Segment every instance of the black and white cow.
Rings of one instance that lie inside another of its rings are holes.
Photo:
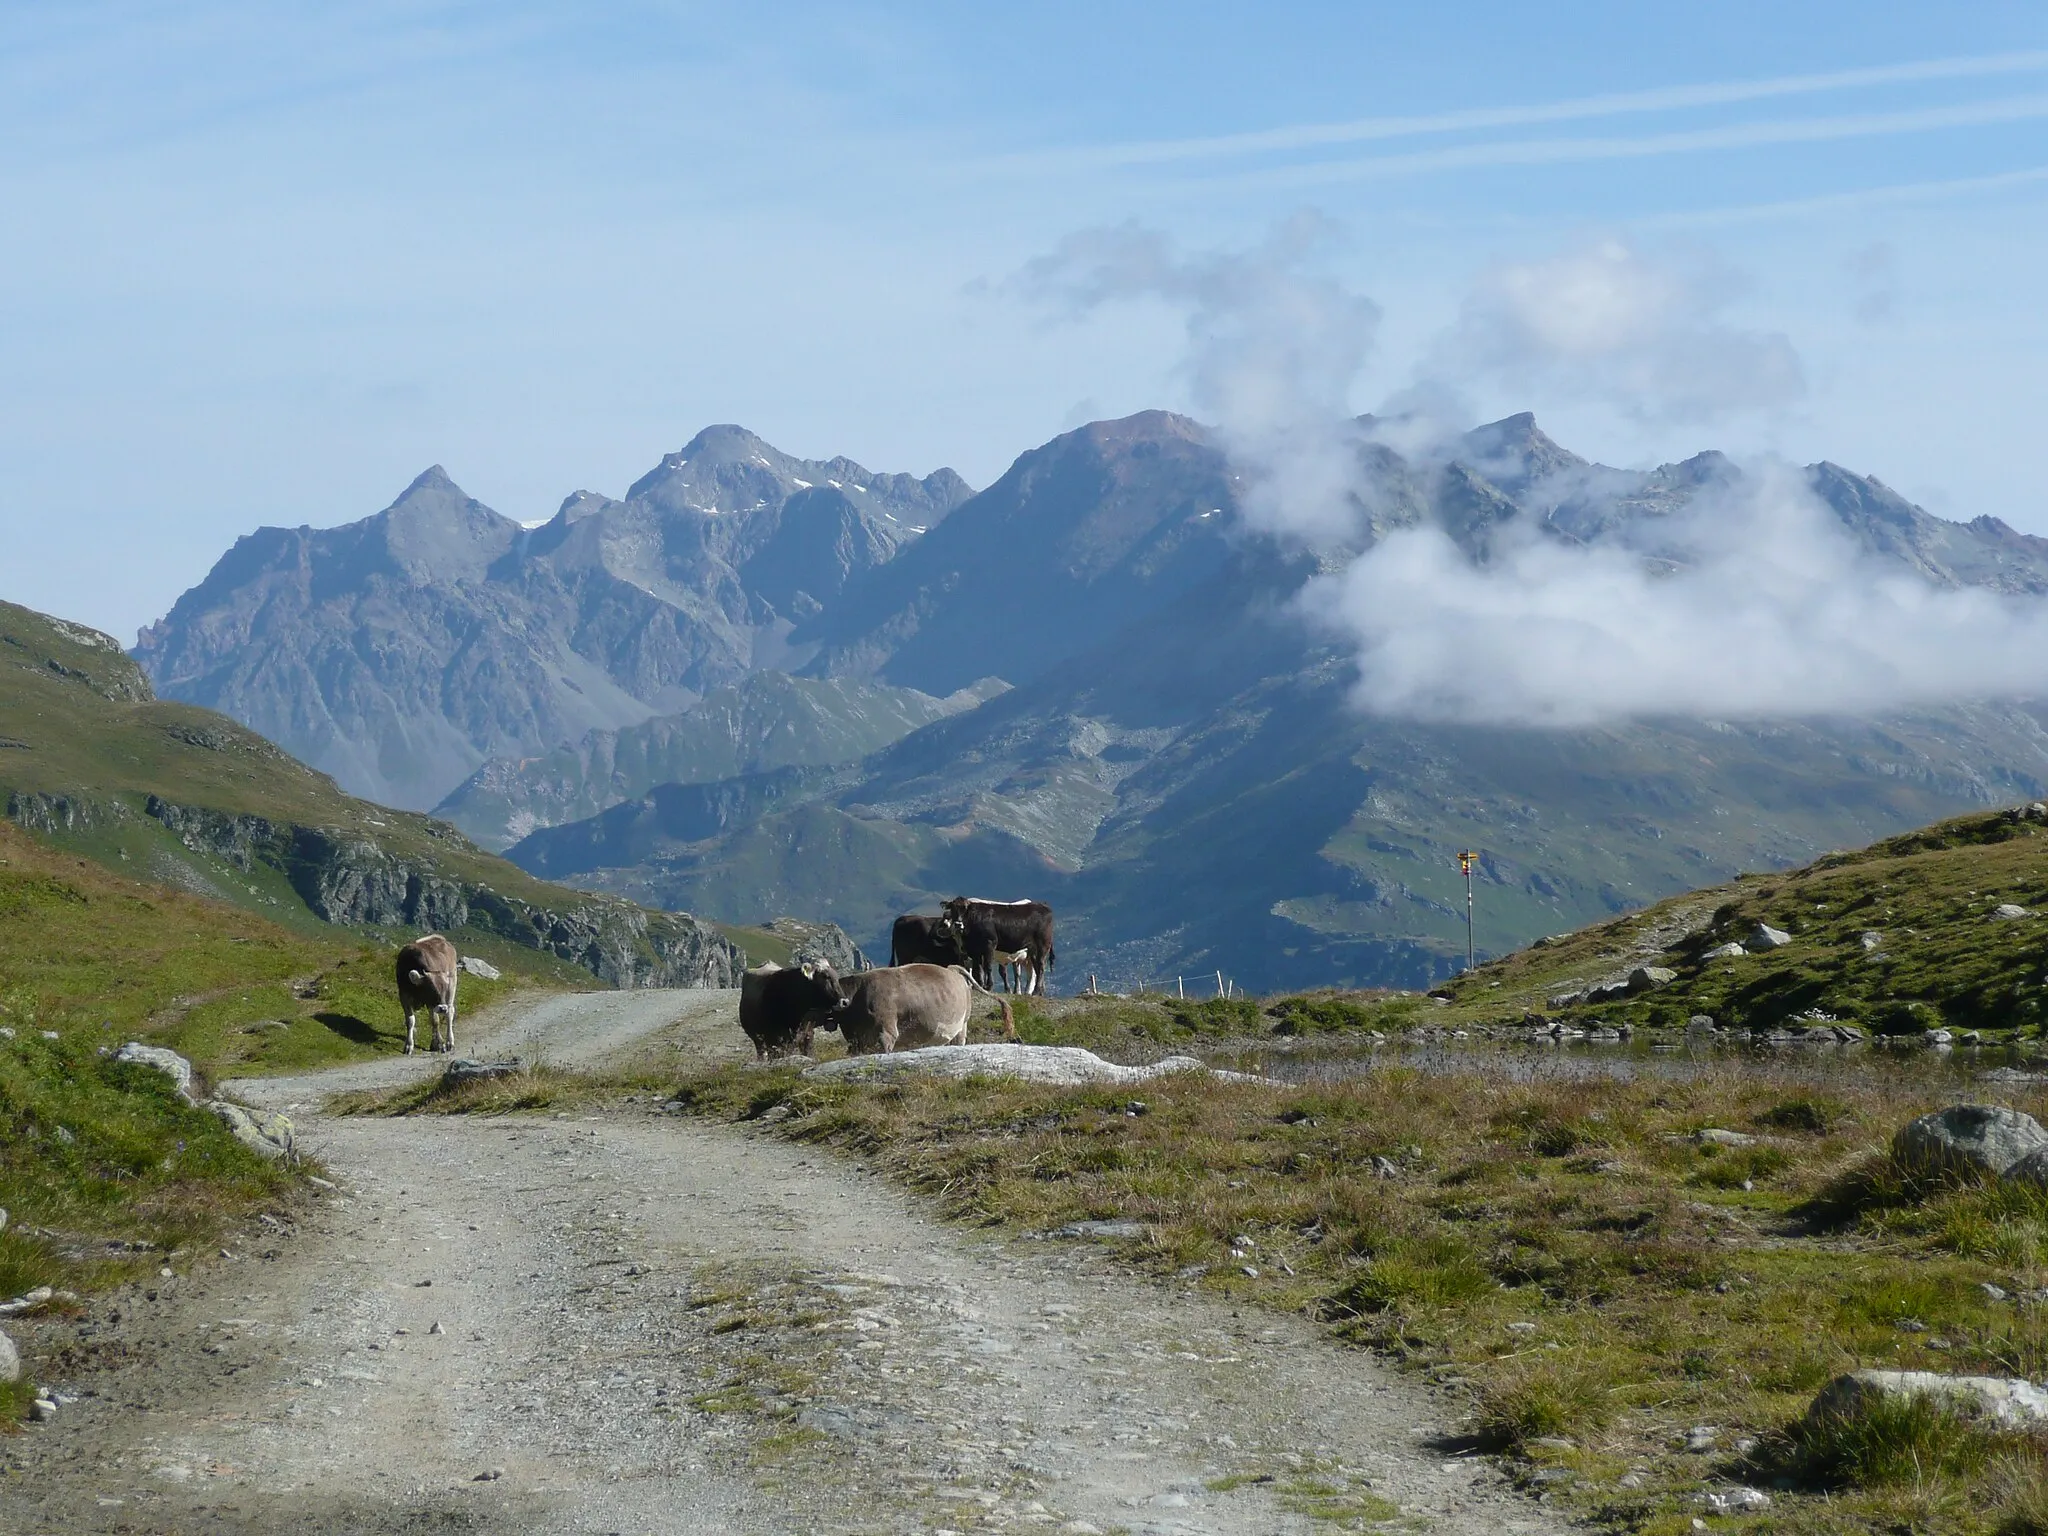
[[[955,934],[977,978],[985,986],[994,986],[996,971],[1002,970],[1005,989],[1012,988],[1009,966],[1019,966],[1018,991],[1043,992],[1046,972],[1055,961],[1053,910],[1045,903],[1030,900],[1003,902],[957,897],[943,904],[942,921]]]

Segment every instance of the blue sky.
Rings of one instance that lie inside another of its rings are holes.
[[[1427,385],[1476,418],[1528,407],[1567,445],[1618,463],[1651,463],[1711,445],[1849,463],[1953,517],[1989,513],[2048,534],[2048,482],[2036,460],[2048,359],[2040,285],[2048,234],[2048,13],[2037,4],[1382,5],[953,5],[125,4],[0,2],[0,594],[132,635],[258,523],[339,523],[375,511],[432,461],[507,515],[538,519],[579,486],[615,492],[709,421],[742,421],[789,451],[922,472],[948,462],[982,485],[1021,451],[1088,417],[1189,402],[1185,315],[1145,298],[1062,318],[1033,303],[1015,275],[1076,232],[1133,222],[1189,254],[1254,247],[1304,209],[1328,222],[1324,267],[1380,309],[1375,343],[1350,398],[1362,410]]]

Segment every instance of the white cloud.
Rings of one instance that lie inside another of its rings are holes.
[[[1793,467],[1768,463],[1703,485],[1685,506],[1581,545],[1544,532],[1535,514],[1497,529],[1482,565],[1433,527],[1397,532],[1304,591],[1302,611],[1356,648],[1359,703],[1376,714],[1558,728],[1644,715],[1750,716],[1862,713],[1971,698],[2048,695],[2048,601],[1935,587],[1898,564],[1866,553]],[[1248,253],[1184,254],[1137,226],[1077,235],[1024,273],[1025,291],[1077,315],[1114,300],[1158,299],[1187,314],[1189,388],[1245,478],[1251,527],[1331,551],[1357,538],[1357,509],[1373,500],[1348,395],[1371,344],[1378,311],[1317,264],[1330,232],[1316,220],[1296,220]],[[1743,330],[1724,319],[1740,282],[1702,250],[1647,253],[1619,239],[1602,239],[1542,260],[1501,263],[1483,275],[1429,366],[1372,434],[1423,466],[1440,459],[1463,420],[1467,385],[1509,383],[1539,406],[1564,395],[1608,402],[1645,419],[1692,421],[1784,406],[1802,389],[1799,362],[1786,337]]]
[[[1440,341],[1426,371],[1453,379],[1491,378],[1525,395],[1598,401],[1645,422],[1709,422],[1743,410],[1770,410],[1790,404],[1804,393],[1804,373],[1789,340],[1781,334],[1742,330],[1723,317],[1742,285],[1729,270],[1698,249],[1652,253],[1607,236],[1541,260],[1499,263],[1482,276],[1464,303],[1457,323]]]
[[[1314,540],[1341,542],[1354,529],[1353,470],[1358,430],[1350,419],[1349,392],[1372,347],[1381,312],[1371,300],[1351,292],[1321,264],[1335,237],[1335,227],[1317,215],[1303,213],[1283,223],[1259,246],[1240,252],[1182,255],[1165,236],[1133,224],[1077,233],[1026,267],[1018,282],[1025,295],[1076,317],[1112,301],[1156,299],[1185,310],[1190,351],[1183,371],[1194,408],[1217,427],[1227,451],[1246,478],[1244,513],[1253,526]]]
[[[1398,533],[1303,595],[1307,612],[1357,645],[1360,703],[1375,712],[1415,718],[1558,727],[1653,715],[1744,717],[1854,713],[1975,698],[2048,695],[2048,603],[1975,589],[1944,590],[1862,551],[1794,469],[1778,464],[1706,493],[1657,530],[1657,544],[1690,550],[1693,562],[1670,574],[1655,574],[1634,549],[1572,546],[1530,528],[1496,546],[1488,565],[1476,566],[1434,529]]]

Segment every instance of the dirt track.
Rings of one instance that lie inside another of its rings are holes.
[[[304,1221],[185,1276],[98,1307],[78,1345],[102,1362],[65,1384],[80,1400],[0,1449],[0,1532],[921,1532],[1005,1529],[1255,1534],[1332,1529],[1333,1514],[1472,1533],[1558,1529],[1546,1510],[1504,1489],[1488,1464],[1431,1450],[1442,1410],[1424,1390],[1293,1320],[1246,1313],[1120,1274],[1090,1243],[994,1240],[944,1227],[856,1166],[758,1134],[665,1116],[651,1103],[600,1117],[325,1119],[307,1114],[323,1092],[434,1068],[420,1060],[242,1085],[249,1098],[297,1109],[303,1139],[339,1184]],[[733,1051],[732,993],[596,994],[504,1007],[467,1049],[514,1048],[538,1032],[546,1059],[570,1066],[633,1050]]]

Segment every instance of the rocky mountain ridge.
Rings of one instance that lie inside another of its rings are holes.
[[[923,478],[873,474],[843,459],[815,462],[790,458],[737,427],[710,427],[641,478],[621,501],[579,491],[543,526],[527,530],[464,494],[437,465],[424,473],[384,512],[338,529],[265,528],[243,538],[165,618],[142,632],[135,654],[162,694],[229,713],[363,796],[402,807],[431,807],[491,756],[527,756],[683,707],[761,667],[791,665],[790,630],[819,613],[855,573],[886,562],[966,499],[969,488],[947,469]]]
[[[1873,722],[1653,722],[1574,733],[1420,726],[1355,713],[1349,653],[1307,625],[1296,600],[1305,583],[1397,529],[1430,523],[1482,564],[1511,536],[1621,545],[1651,562],[1684,563],[1702,496],[1743,488],[1745,471],[1716,453],[1642,472],[1597,465],[1561,449],[1523,414],[1419,451],[1402,452],[1388,423],[1357,423],[1356,533],[1339,548],[1290,551],[1244,528],[1241,481],[1207,431],[1184,418],[1151,412],[1063,434],[882,559],[851,562],[830,601],[777,608],[776,655],[796,683],[908,688],[933,698],[992,675],[1015,688],[875,747],[858,761],[751,761],[722,752],[621,775],[600,731],[551,761],[553,816],[594,806],[594,818],[537,830],[512,856],[555,879],[740,920],[788,910],[834,919],[874,947],[893,912],[953,891],[1044,895],[1063,903],[1062,958],[1129,978],[1224,967],[1249,985],[1426,981],[1463,955],[1462,903],[1451,852],[1484,848],[1481,949],[1494,951],[1747,868],[1791,863],[1975,806],[2036,794],[2048,776],[2048,731],[2020,705],[1916,711]],[[1938,585],[2048,592],[2048,545],[1989,519],[1958,525],[1928,515],[1876,482],[1822,463],[1805,482],[1863,548]],[[699,480],[695,507],[738,501],[747,482]],[[692,725],[686,709],[675,728],[715,738],[717,710]],[[647,490],[635,517],[657,518]]]

